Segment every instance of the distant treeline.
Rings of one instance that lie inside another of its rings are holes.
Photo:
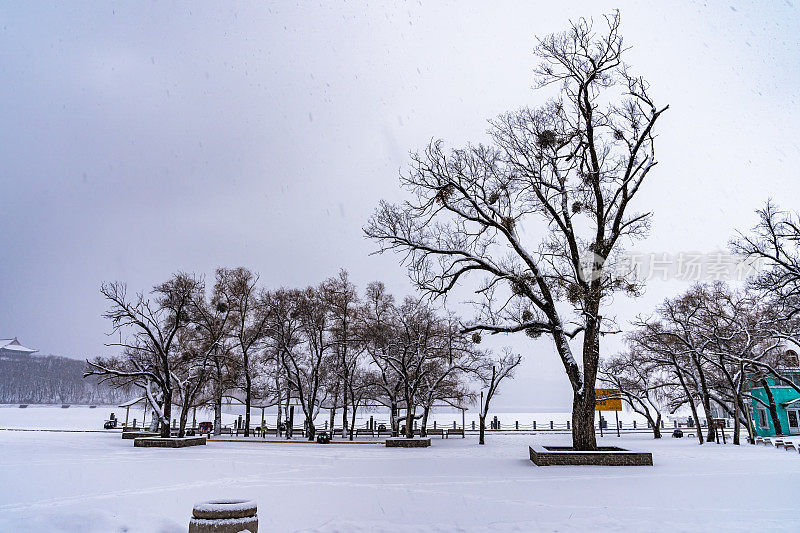
[[[86,364],[84,361],[50,355],[52,356],[0,358],[0,403],[41,404],[65,403],[74,404],[104,404],[117,403],[128,399],[128,393],[99,383],[96,377],[82,378]]]

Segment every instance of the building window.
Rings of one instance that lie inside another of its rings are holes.
[[[767,417],[767,410],[762,407],[757,408],[759,428],[769,428],[769,423]]]
[[[800,366],[800,361],[797,353],[793,350],[787,350],[784,354],[782,360],[783,365],[787,367],[796,367]]]

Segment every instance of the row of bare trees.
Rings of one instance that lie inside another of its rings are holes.
[[[753,401],[767,411],[778,434],[783,431],[770,384],[791,387],[800,394],[800,385],[785,373],[786,368],[798,368],[797,351],[800,346],[800,224],[797,216],[783,212],[769,202],[765,208],[758,211],[759,223],[752,231],[741,235],[731,244],[734,252],[763,259],[767,268],[749,280],[745,287],[737,289],[721,282],[696,285],[680,296],[666,300],[653,315],[636,321],[632,332],[627,335],[627,350],[604,361],[599,375],[603,381],[621,390],[622,397],[630,407],[647,418],[658,439],[662,408],[671,412],[688,407],[695,424],[700,428],[701,414],[707,419],[707,441],[716,438],[711,416],[716,411],[734,419],[734,442],[738,444],[742,424],[753,439],[753,417],[748,407]],[[755,387],[765,390],[766,400],[749,392]],[[705,441],[699,429],[696,436],[701,444]]]
[[[169,436],[173,405],[180,406],[178,434],[183,436],[191,408],[203,405],[214,405],[214,433],[220,433],[223,398],[232,395],[245,404],[245,436],[251,431],[250,406],[280,406],[287,410],[291,402],[298,404],[304,414],[308,438],[314,439],[316,417],[325,409],[329,414],[331,428],[338,413],[352,440],[358,411],[364,407],[380,405],[390,409],[392,434],[413,437],[414,422],[420,420],[423,435],[434,404],[467,405],[476,399],[475,387],[485,385],[494,394],[501,379],[511,376],[521,357],[508,353],[498,358],[477,346],[476,339],[456,317],[419,298],[409,297],[397,302],[381,282],[372,282],[361,296],[344,271],[318,285],[300,289],[268,289],[260,285],[258,276],[245,268],[219,268],[211,288],[194,274],[178,273],[148,293],[129,295],[125,283],[105,283],[100,290],[111,305],[105,316],[112,321],[113,346],[121,350],[117,356],[89,360],[86,375],[95,375],[115,386],[141,390],[155,413],[153,430],[159,423],[162,436]],[[488,398],[481,407],[481,428],[488,408]]]

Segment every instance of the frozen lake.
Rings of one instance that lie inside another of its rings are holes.
[[[0,405],[0,429],[52,429],[75,430],[100,430],[104,421],[113,413],[124,423],[126,409],[115,406],[99,406],[93,409],[86,406],[73,406],[66,408],[55,406],[32,405],[22,409],[15,405]],[[538,429],[549,428],[549,422],[553,421],[555,427],[565,428],[566,421],[571,419],[570,413],[560,412],[541,413],[521,412],[493,412],[489,418],[496,416],[504,429],[514,428],[517,421],[521,428],[531,428],[535,420]],[[431,415],[430,426],[435,420],[440,427],[452,427],[454,421],[459,428],[463,422],[461,412],[450,409],[438,408]],[[387,409],[375,409],[359,412],[356,425],[363,426],[372,416],[376,424],[381,423],[388,424],[389,417]],[[240,414],[244,413],[243,406],[231,405],[223,408],[223,424],[232,425]],[[627,428],[635,419],[639,427],[646,427],[646,419],[632,412],[621,412],[619,418]],[[213,421],[213,413],[208,410],[197,409],[197,422],[206,421]],[[265,411],[265,419],[268,426],[275,427],[277,411],[273,408]],[[135,418],[140,426],[144,414],[142,409],[137,407],[130,410],[129,423]],[[472,422],[477,428],[477,412],[467,411],[464,418],[468,429],[472,427]],[[251,414],[251,424],[255,426],[261,423],[261,409],[252,409]],[[321,429],[329,418],[324,411],[315,421]],[[303,416],[300,410],[295,408],[295,426],[302,425]],[[609,428],[614,426],[614,413],[605,413],[605,418],[610,421]],[[338,428],[341,424],[341,411],[334,420]],[[150,420],[152,413],[148,412],[146,420]],[[175,410],[173,415],[176,419],[179,414]]]
[[[603,442],[654,452],[654,467],[535,467],[528,459],[528,444],[566,442],[566,435],[490,435],[486,446],[478,446],[474,435],[464,439],[434,440],[430,449],[388,449],[380,445],[344,445],[237,443],[222,442],[178,450],[133,448],[131,441],[123,441],[117,433],[68,433],[0,431],[0,531],[185,532],[193,503],[208,499],[242,497],[258,501],[261,531],[349,531],[699,531],[800,531],[797,503],[800,492],[800,455],[770,448],[711,444],[700,447],[690,438],[655,441],[644,435],[603,438]]]

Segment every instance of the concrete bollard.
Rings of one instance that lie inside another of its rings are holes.
[[[257,504],[253,501],[244,500],[216,500],[198,503],[194,506],[192,519],[190,520],[188,533],[238,533],[245,531],[252,533],[257,533],[258,529]]]

